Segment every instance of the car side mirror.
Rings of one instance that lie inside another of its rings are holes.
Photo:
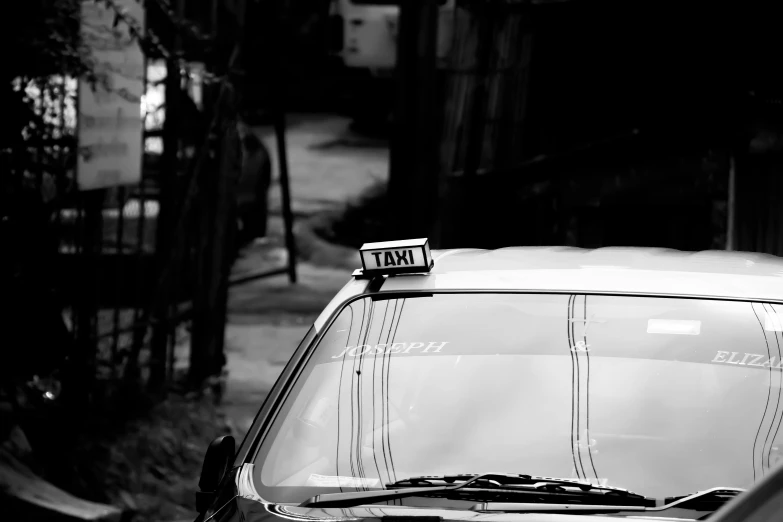
[[[231,467],[235,456],[235,439],[228,434],[215,439],[210,443],[205,456],[198,485],[200,490],[196,494],[196,508],[199,513],[203,513],[216,501],[219,486]]]

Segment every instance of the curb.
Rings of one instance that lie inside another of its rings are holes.
[[[330,219],[332,215],[320,214],[294,223],[294,234],[297,250],[297,257],[301,260],[317,266],[349,270],[353,270],[361,266],[359,255],[357,251],[349,247],[329,242],[318,235],[314,229],[316,223],[321,223],[326,219]]]

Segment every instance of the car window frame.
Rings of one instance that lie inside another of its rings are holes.
[[[767,300],[685,295],[667,295],[632,293],[604,292],[522,290],[472,289],[428,289],[381,291],[372,291],[370,283],[367,290],[346,299],[336,307],[319,330],[312,326],[301,342],[264,401],[247,433],[235,460],[235,467],[247,464],[254,465],[258,459],[258,455],[284,405],[297,385],[303,373],[324,337],[337,319],[347,307],[359,300],[369,298],[373,300],[402,299],[409,297],[428,296],[443,294],[476,294],[481,295],[496,294],[543,295],[576,295],[695,300],[702,301],[741,302],[774,304],[783,305],[783,300]],[[255,494],[265,502],[277,503],[263,498],[256,489]]]
[[[733,499],[710,517],[709,521],[720,522],[768,522],[772,520],[783,520],[783,464],[779,464],[775,470],[764,478],[752,488]],[[778,514],[778,518],[769,518],[769,511],[767,511],[770,507],[778,509],[772,514]],[[777,502],[779,506],[771,506],[771,502]]]

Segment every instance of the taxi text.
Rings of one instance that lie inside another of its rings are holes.
[[[381,268],[403,266],[411,266],[419,264],[414,260],[414,254],[412,250],[392,250],[394,251],[378,252],[368,252],[375,259],[376,267]]]

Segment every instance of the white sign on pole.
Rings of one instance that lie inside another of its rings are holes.
[[[83,0],[81,8],[81,33],[85,44],[91,51],[98,83],[94,86],[82,78],[79,86],[78,153],[77,182],[80,190],[90,190],[137,183],[141,181],[143,145],[143,125],[141,102],[145,91],[144,56],[139,43],[128,25],[121,20],[115,25],[117,10],[136,21],[136,28],[144,29],[144,12],[141,1],[133,0],[113,0],[114,7],[92,0]]]

